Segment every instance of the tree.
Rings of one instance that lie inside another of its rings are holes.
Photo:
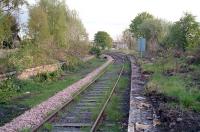
[[[0,0],[0,7],[1,11],[3,11],[5,13],[10,13],[15,10],[20,6],[23,6],[21,5],[27,4],[26,0]]]
[[[17,34],[18,36],[19,29],[20,31],[17,21],[16,23],[16,18],[10,14],[5,14],[3,18],[1,19],[0,20],[0,48],[14,48],[13,42],[15,37],[16,37]]]
[[[5,18],[1,20],[0,23],[0,47],[3,48],[3,42],[9,40],[7,39],[11,38],[11,28],[10,30],[11,24],[10,17],[7,15],[3,17]]]
[[[66,8],[65,3],[64,1],[56,0],[40,0],[38,6],[41,7],[43,11],[47,14],[49,29],[51,36],[52,34],[54,44],[61,47],[67,47],[68,45],[66,38],[67,30],[67,12],[68,10]]]
[[[66,58],[67,60],[67,55],[80,58],[89,52],[89,49],[87,45],[88,41],[88,37],[85,29],[80,19],[79,18],[77,13],[73,10],[69,10],[65,4],[65,1],[57,0],[40,0],[34,7],[30,8],[29,30],[30,36],[34,41],[34,43],[40,45],[39,49],[40,48],[43,48],[43,50],[48,49],[46,48],[51,47],[47,52],[54,57],[62,61]]]
[[[158,50],[158,44],[161,37],[162,31],[162,26],[160,20],[156,19],[147,19],[143,21],[144,22],[140,24],[138,28],[138,31],[143,34],[143,38],[144,37],[147,39],[148,43],[147,48],[148,50],[153,52]]]
[[[111,48],[112,44],[112,39],[108,33],[103,31],[98,31],[95,35],[94,39],[95,45],[95,46],[99,47],[103,49],[107,48],[105,47]]]
[[[26,3],[26,1],[24,0],[0,0],[0,48],[13,48],[14,46],[13,41],[14,43],[14,40],[18,34],[19,30],[19,26],[17,22],[15,17],[11,14],[18,9],[20,8],[18,7]]]
[[[187,48],[194,48],[198,46],[200,42],[200,31],[199,24],[195,19],[195,18],[192,14],[186,13],[185,13],[183,17],[178,21],[173,24],[170,30],[170,32],[167,38],[169,43],[171,43],[171,45],[177,49],[184,51],[186,51]]]
[[[140,33],[139,26],[146,20],[155,18],[153,17],[154,16],[146,12],[141,12],[143,13],[138,14],[132,21],[130,25],[130,30],[137,38],[140,37],[144,37],[144,35],[141,31]]]
[[[136,47],[136,42],[135,37],[132,36],[134,36],[133,33],[131,33],[129,29],[125,29],[127,30],[123,31],[122,39],[124,43],[126,43],[129,49],[135,49]]]
[[[68,24],[67,28],[68,30],[67,35],[68,43],[70,43],[70,48],[68,52],[70,52],[70,53],[80,57],[80,56],[84,56],[83,55],[88,53],[89,51],[88,45],[87,45],[89,42],[88,35],[81,20],[80,20],[76,11],[72,10],[73,11],[69,11],[68,18]],[[77,48],[78,47],[80,48]]]
[[[30,19],[29,17],[28,25],[29,29],[29,33],[32,39],[35,39],[33,40],[37,42],[35,43],[39,43],[46,39],[50,36],[48,21],[47,15],[43,10],[42,8],[38,6],[36,6],[32,7],[29,11]]]
[[[67,17],[71,20],[69,21],[68,22],[68,38],[70,41],[81,42],[88,41],[88,35],[84,26],[81,20],[80,20],[76,11],[73,10],[69,13],[71,14]]]
[[[149,19],[144,21],[142,21],[144,22],[140,24],[138,28],[139,32],[141,32],[146,39],[148,40],[152,38],[154,39],[158,39],[160,38],[160,34],[162,31],[162,27],[160,21],[161,20],[155,19]]]
[[[155,18],[150,14],[146,12],[145,12],[138,14],[132,22],[130,26],[130,30],[135,37],[137,38],[142,37],[146,38],[147,42],[147,50],[153,53],[159,49],[159,45],[163,43],[163,41],[168,33],[169,25],[167,22],[160,19],[157,19]]]

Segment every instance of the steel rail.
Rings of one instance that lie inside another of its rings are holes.
[[[122,67],[119,75],[117,81],[116,81],[114,86],[113,87],[111,92],[108,98],[104,104],[104,105],[101,110],[97,118],[92,126],[92,129],[91,127],[90,132],[95,132],[99,123],[102,116],[111,98],[113,94],[118,83],[120,79],[124,69],[124,64],[123,67]]]
[[[98,79],[105,73],[108,67],[114,63],[114,61],[112,61],[112,63],[106,67],[106,68],[102,70],[100,74],[95,77],[92,81],[85,86],[77,93],[72,96],[72,98],[65,103],[60,107],[57,109],[52,113],[43,121],[38,125],[31,130],[31,132],[37,132],[45,123],[49,121],[55,116],[60,112],[58,111],[60,111],[67,106],[72,102],[74,101],[76,97],[82,93],[84,91]]]

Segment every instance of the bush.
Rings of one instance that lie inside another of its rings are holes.
[[[77,70],[78,66],[81,66],[83,62],[77,57],[68,55],[67,57],[66,55],[66,63],[63,64],[61,68],[63,71],[72,71],[72,72]]]
[[[30,68],[43,65],[46,64],[50,64],[58,62],[57,61],[56,62],[48,51],[49,50],[50,52],[50,47],[49,49],[45,49],[37,46],[30,42],[24,42],[20,49],[16,52],[10,55],[8,59],[8,64],[13,67],[14,67],[18,70],[22,70],[28,68]]]
[[[17,93],[20,89],[20,86],[15,84],[13,80],[14,79],[10,79],[0,82],[0,103],[3,104],[8,102],[13,96],[17,94]]]
[[[92,47],[90,50],[90,54],[96,55],[98,58],[101,54],[101,52],[100,48],[96,47]]]
[[[42,73],[35,76],[34,79],[36,82],[47,82],[56,81],[61,75],[61,70],[58,70],[58,71],[47,73]]]

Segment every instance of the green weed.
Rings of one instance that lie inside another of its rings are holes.
[[[198,110],[200,107],[199,101],[200,99],[200,92],[198,88],[194,85],[190,85],[193,84],[193,79],[197,79],[199,72],[198,74],[199,69],[198,66],[194,65],[188,65],[186,64],[186,60],[183,58],[178,58],[168,57],[166,58],[159,58],[153,63],[141,63],[141,66],[144,71],[151,71],[154,73],[147,84],[145,89],[147,93],[149,92],[156,91],[157,93],[161,93],[168,96],[174,97],[178,99],[178,103],[180,107],[189,108],[193,108],[191,109]],[[185,74],[177,73],[175,75],[169,76],[163,75],[163,71],[175,69],[176,71],[180,68],[181,64],[183,66],[185,65],[187,69],[192,69],[194,70],[191,75],[191,72],[185,73],[188,75],[186,76],[183,75]]]

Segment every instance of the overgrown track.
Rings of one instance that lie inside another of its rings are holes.
[[[123,71],[123,65],[125,61],[127,61],[126,55],[118,53],[109,53],[109,55],[113,57],[115,61],[113,65],[98,79],[79,95],[71,102],[64,108],[60,111],[55,113],[54,117],[49,120],[38,130],[36,131],[44,131],[50,129],[55,132],[75,132],[90,131],[92,132],[96,130],[96,127],[99,123],[103,112],[106,107],[106,106],[109,101],[109,97],[111,97]]]

